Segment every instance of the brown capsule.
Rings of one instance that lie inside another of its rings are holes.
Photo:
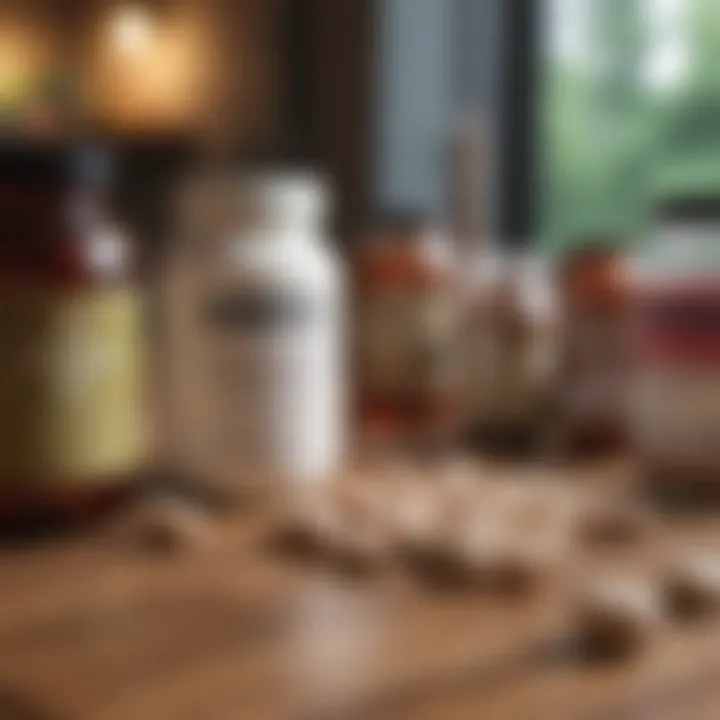
[[[288,499],[284,511],[276,526],[273,539],[275,547],[284,553],[292,556],[307,557],[321,554],[327,543],[327,538],[335,532],[339,522],[336,504],[334,499],[336,492],[334,485],[294,492]]]
[[[366,574],[383,569],[389,562],[391,554],[391,530],[386,507],[385,494],[380,485],[358,484],[345,487],[336,497],[337,524],[328,544],[329,556],[333,563],[341,570],[355,573]]]
[[[606,578],[595,582],[576,598],[573,612],[576,636],[583,654],[590,659],[617,660],[635,655],[648,645],[662,620],[660,595],[652,584],[636,578]]]
[[[327,538],[326,551],[326,557],[329,563],[336,569],[344,573],[362,575],[367,575],[379,572],[388,566],[391,556],[388,544],[384,536],[367,528],[361,529],[348,527],[339,530],[331,537]]]
[[[142,549],[155,552],[173,552],[190,550],[202,546],[209,535],[209,523],[201,510],[189,501],[174,497],[159,496],[142,500],[128,522],[131,541]]]
[[[468,584],[468,570],[458,547],[466,530],[478,521],[478,504],[474,492],[463,482],[458,485],[434,484],[417,485],[404,496],[402,504],[398,505],[395,528],[396,547],[400,557],[416,575],[434,584],[449,585]]]
[[[395,549],[402,563],[412,572],[423,580],[438,585],[457,584],[463,577],[462,568],[458,565],[453,546],[453,528],[445,523],[439,507],[431,502],[429,496],[418,496],[409,499],[401,510],[394,528]]]
[[[283,520],[275,530],[272,537],[272,548],[283,555],[297,559],[302,558],[306,559],[316,555],[322,551],[323,542],[322,535],[313,522],[305,518],[294,517]]]
[[[441,535],[444,529],[444,515],[442,507],[442,497],[435,486],[412,483],[407,483],[395,489],[392,495],[387,517],[391,532],[395,540],[396,545],[401,548],[407,544],[415,545],[419,543],[424,544],[428,542],[434,537]]]
[[[481,491],[463,481],[456,482],[409,485],[395,507],[395,519],[393,529],[396,550],[402,560],[416,575],[435,584],[450,585],[468,584],[474,572],[470,558],[465,557],[463,548],[464,538],[479,524],[484,526],[487,514],[482,503]]]
[[[471,487],[485,482],[487,474],[487,469],[474,459],[460,456],[445,459],[435,471],[436,481],[445,486],[452,487],[463,487],[467,486]]]
[[[372,496],[341,486],[333,486],[296,496],[292,507],[280,524],[278,538],[280,548],[287,553],[303,558],[319,559],[344,570],[367,570],[384,565],[390,553],[387,532],[381,518],[374,509]]]
[[[468,557],[459,551],[454,538],[450,535],[437,534],[424,536],[418,535],[412,538],[408,538],[400,553],[401,558],[408,568],[419,578],[426,583],[436,586],[456,587],[467,586],[474,583],[476,579],[476,569]]]
[[[708,554],[700,554],[684,558],[673,565],[665,574],[663,588],[667,607],[671,614],[682,619],[691,619],[711,615],[720,612],[720,557]]]
[[[578,523],[578,531],[582,542],[587,545],[594,546],[632,544],[643,540],[653,531],[654,517],[644,508],[636,505],[623,503],[619,501],[600,500],[596,502],[589,502],[580,516]]]
[[[507,525],[499,525],[495,533],[488,530],[476,540],[471,553],[475,566],[478,570],[483,586],[489,589],[516,595],[524,595],[538,591],[555,579],[564,565],[569,545],[561,533],[548,530],[531,534],[522,533]]]
[[[530,537],[538,535],[544,536],[552,532],[569,533],[577,514],[577,501],[570,495],[562,495],[553,486],[531,485],[523,488],[514,488],[512,493],[508,493],[499,500],[498,512],[513,531],[523,536]]]

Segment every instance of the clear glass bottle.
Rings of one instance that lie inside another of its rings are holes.
[[[456,359],[455,330],[458,287],[455,278],[452,249],[447,238],[428,226],[422,219],[410,215],[382,218],[377,229],[360,248],[355,262],[356,364],[357,387],[356,404],[361,442],[372,449],[431,448],[447,445],[453,434],[457,418],[457,399],[453,385],[455,381],[453,364]]]
[[[327,188],[313,175],[289,173],[220,173],[197,179],[186,187],[181,200],[178,247],[170,275],[165,312],[168,367],[168,418],[171,430],[165,447],[176,467],[207,488],[230,496],[254,493],[265,488],[318,482],[337,471],[342,460],[344,439],[343,281],[341,269],[326,241],[323,225],[329,209]]]
[[[0,148],[0,341],[3,360],[0,366],[0,525],[29,521],[81,520],[110,508],[126,496],[148,459],[148,449],[141,294],[135,282],[133,250],[114,218],[109,197],[109,157],[96,148],[66,144],[23,144]]]

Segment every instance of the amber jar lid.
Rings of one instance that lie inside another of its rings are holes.
[[[622,305],[631,289],[626,265],[627,255],[618,239],[601,237],[582,242],[565,256],[560,266],[559,287],[565,306],[588,307],[617,306],[618,302]]]
[[[449,263],[446,250],[445,236],[437,229],[438,225],[430,218],[420,213],[399,212],[383,214],[376,218],[358,249],[356,267],[356,276],[361,283],[383,285],[390,284],[424,286],[433,286],[443,281],[448,272]]]

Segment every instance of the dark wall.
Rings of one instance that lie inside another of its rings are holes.
[[[461,120],[471,119],[482,130],[485,181],[479,184],[476,202],[483,207],[486,231],[508,243],[520,244],[531,236],[534,228],[534,176],[532,168],[534,153],[538,15],[539,0],[378,0],[375,35],[378,64],[375,68],[373,178],[372,199],[377,206],[392,209],[408,209],[432,215],[448,215],[450,202],[450,144],[454,126]]]
[[[446,157],[447,131],[453,110],[452,57],[453,44],[452,3],[433,0],[380,0],[375,20],[376,54],[374,104],[373,200],[375,205],[384,210],[399,210],[438,214],[443,210],[446,181]]]
[[[284,146],[288,156],[302,163],[317,166],[330,178],[335,191],[336,215],[335,230],[341,244],[351,243],[364,224],[368,206],[372,84],[371,73],[374,61],[374,22],[377,0],[284,0],[283,93],[282,118],[286,133]]]

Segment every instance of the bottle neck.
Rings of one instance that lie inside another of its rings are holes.
[[[270,241],[301,243],[316,241],[322,234],[322,225],[317,218],[280,216],[274,215],[249,220],[246,226],[248,236],[261,237]],[[242,227],[242,223],[237,223],[234,227]]]

